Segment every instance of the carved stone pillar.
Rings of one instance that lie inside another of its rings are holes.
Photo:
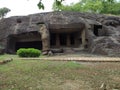
[[[67,46],[71,46],[70,41],[70,36],[71,35],[67,34]]]
[[[60,38],[59,34],[56,34],[56,46],[59,47],[60,47]]]
[[[81,33],[82,44],[81,47],[84,48],[86,44],[85,31],[84,29]]]

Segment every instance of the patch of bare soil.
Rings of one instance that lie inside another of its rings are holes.
[[[89,84],[87,84],[83,81],[78,80],[74,81],[68,80],[67,81],[63,83],[60,87],[62,87],[62,90],[83,90],[81,89],[88,90],[92,90],[92,89]]]

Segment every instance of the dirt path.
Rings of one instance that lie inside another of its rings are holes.
[[[98,55],[88,54],[68,54],[64,55],[60,55],[50,56],[38,58],[21,58],[19,59],[26,60],[30,59],[33,60],[44,60],[59,61],[72,61],[87,62],[120,62],[120,57],[110,57]]]

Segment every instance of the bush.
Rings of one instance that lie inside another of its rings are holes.
[[[37,49],[31,48],[19,48],[21,49],[17,50],[17,55],[19,55],[21,57],[39,57],[41,53],[41,51]]]

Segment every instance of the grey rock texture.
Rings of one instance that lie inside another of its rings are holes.
[[[40,27],[39,24],[44,23],[47,27],[50,33],[67,33],[78,32],[84,30],[85,30],[87,43],[88,51],[92,53],[96,53],[111,56],[116,56],[120,57],[120,17],[116,16],[111,16],[96,14],[85,13],[75,12],[48,12],[46,13],[42,13],[34,14],[26,16],[15,16],[7,18],[0,20],[0,45],[4,51],[5,52],[14,53],[15,46],[14,44],[18,41],[23,41],[23,38],[27,40],[41,39],[41,34],[40,36],[32,33],[30,32],[39,32]]]

